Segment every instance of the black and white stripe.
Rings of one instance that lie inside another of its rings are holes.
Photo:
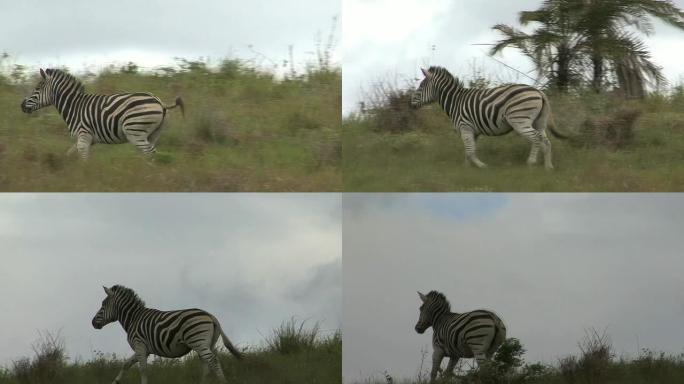
[[[179,106],[183,109],[183,101],[177,97],[174,105],[165,105],[156,97],[149,93],[125,93],[106,95],[86,94],[80,81],[71,75],[58,69],[41,69],[40,73],[42,78],[34,92],[21,103],[22,112],[29,113],[53,104],[66,122],[72,137],[76,138],[76,142],[67,153],[77,151],[83,159],[88,157],[90,146],[96,143],[116,144],[130,142],[145,154],[154,153],[156,143],[159,137],[167,110]]]
[[[530,141],[532,146],[527,162],[530,165],[536,164],[540,148],[543,152],[546,169],[552,169],[551,145],[546,133],[547,123],[552,123],[550,103],[543,92],[531,86],[518,84],[508,85],[492,88],[467,88],[455,77],[443,67],[431,67],[427,70],[421,69],[425,77],[411,97],[411,105],[416,108],[429,103],[438,102],[449,116],[464,142],[466,164],[471,163],[481,168],[487,166],[476,157],[476,141],[479,136],[497,136],[506,134],[514,130]],[[548,128],[556,137],[563,138],[564,136],[554,130],[553,125],[549,124]]]
[[[119,321],[126,332],[128,342],[135,354],[126,361],[113,383],[119,383],[125,371],[137,362],[140,368],[142,384],[147,384],[146,367],[148,355],[152,354],[163,357],[175,358],[183,356],[194,350],[204,362],[203,381],[211,369],[222,383],[226,381],[217,357],[215,345],[220,335],[224,344],[236,358],[242,358],[241,354],[233,345],[223,331],[217,319],[207,312],[199,309],[190,309],[171,311],[163,311],[145,307],[145,303],[130,289],[116,284],[111,288],[104,287],[107,296],[92,321],[93,328],[99,329],[112,322]]]
[[[443,358],[448,356],[450,359],[444,374],[451,375],[457,363],[460,358],[475,358],[479,365],[490,358],[506,338],[506,329],[502,320],[493,312],[486,310],[477,310],[460,314],[451,312],[450,305],[445,296],[437,291],[431,291],[427,295],[417,292],[422,302],[419,319],[415,327],[416,331],[421,335],[429,327],[433,327],[433,353],[432,357],[431,382],[435,380]]]

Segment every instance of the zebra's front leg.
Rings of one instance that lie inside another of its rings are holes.
[[[66,153],[66,156],[69,157],[76,153],[77,149],[77,145],[75,142],[68,150]]]
[[[430,383],[434,383],[437,377],[440,367],[442,361],[444,357],[444,351],[439,347],[433,344],[432,365],[430,376]]]
[[[92,135],[86,133],[82,133],[78,135],[77,140],[75,146],[82,160],[87,160],[89,156],[89,151],[93,141]]]
[[[121,383],[121,381],[126,370],[127,370],[138,361],[137,358],[137,354],[136,356],[135,354],[128,359],[127,359],[119,372],[113,382],[113,384],[117,384]]]
[[[148,353],[146,347],[142,344],[138,344],[135,348],[135,357],[139,364],[140,375],[141,379],[141,384],[147,384],[147,363]]]
[[[486,168],[486,164],[478,159],[476,155],[476,138],[473,132],[469,129],[465,128],[461,128],[460,131],[462,140],[464,144],[465,152],[465,157],[466,165],[473,164],[479,168]]]
[[[454,376],[454,370],[456,365],[459,360],[459,357],[450,357],[449,360],[448,364],[443,374],[445,377],[449,377]]]

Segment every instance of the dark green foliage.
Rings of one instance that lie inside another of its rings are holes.
[[[646,95],[646,86],[665,83],[660,67],[651,60],[651,56],[645,43],[634,30],[646,35],[653,33],[652,17],[684,30],[684,15],[671,0],[545,0],[537,10],[520,12],[519,21],[523,26],[535,25],[531,34],[502,23],[492,27],[504,36],[491,50],[491,54],[500,53],[505,47],[514,47],[530,58],[535,65],[539,77],[545,79],[562,92],[589,86],[596,92],[618,87],[624,96],[642,98]]]
[[[442,377],[437,380],[441,384],[652,384],[678,384],[684,382],[684,355],[672,356],[645,350],[635,359],[618,359],[614,356],[609,338],[606,333],[590,329],[579,344],[580,354],[561,358],[556,366],[539,363],[525,364],[523,357],[525,349],[517,339],[507,339],[489,363],[480,367],[462,372],[455,377]],[[421,370],[416,379],[410,380],[396,380],[386,373],[384,378],[365,380],[363,384],[427,384],[426,374]]]

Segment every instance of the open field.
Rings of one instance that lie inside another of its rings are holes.
[[[325,384],[341,384],[342,344],[340,332],[327,336],[320,336],[317,327],[310,329],[302,329],[293,321],[284,324],[266,339],[264,346],[244,349],[246,354],[242,360],[237,360],[226,352],[220,352],[220,362],[228,383],[281,384],[304,384],[308,383]],[[0,384],[48,384],[111,383],[119,371],[125,357],[109,355],[96,351],[89,361],[68,361],[65,355],[63,342],[47,337],[36,343],[36,356],[17,360],[11,366],[4,369],[0,368]],[[194,352],[181,359],[160,359],[151,357],[148,361],[148,380],[149,384],[160,383],[195,383],[200,382],[202,371],[202,363]],[[139,369],[134,365],[123,377],[123,383],[140,383]],[[208,382],[218,382],[211,374]]]
[[[177,95],[185,101],[186,117],[177,109],[169,111],[153,160],[145,159],[132,144],[94,145],[87,163],[65,154],[75,140],[69,137],[66,125],[53,106],[29,115],[22,113],[18,104],[34,89],[39,74],[20,73],[12,79],[0,77],[0,191],[337,191],[341,189],[341,133],[340,124],[341,72],[339,68],[309,68],[306,73],[278,81],[272,74],[255,70],[238,60],[227,60],[216,69],[209,69],[203,62],[184,62],[179,70],[168,69],[154,73],[139,72],[134,65],[86,77],[78,76],[85,83],[86,93],[151,92],[170,105]]]
[[[478,142],[478,157],[488,165],[487,170],[465,166],[463,144],[446,115],[437,104],[415,112],[409,109],[407,95],[399,95],[381,110],[352,115],[343,121],[343,158],[344,190],[349,191],[567,191],[571,192],[624,191],[684,191],[684,93],[681,88],[670,96],[653,95],[642,101],[626,100],[605,95],[587,94],[572,96],[550,96],[557,129],[571,137],[567,141],[551,137],[555,170],[547,173],[541,165],[530,168],[525,163],[530,147],[526,140],[513,132],[503,137],[481,137]],[[587,127],[600,126],[607,136],[599,139]],[[621,114],[639,114],[634,123],[623,122]],[[608,119],[608,127],[602,127],[601,119]]]

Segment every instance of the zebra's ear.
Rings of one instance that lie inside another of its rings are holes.
[[[430,72],[426,70],[423,68],[421,68],[421,70],[423,74],[426,78],[430,76]]]
[[[40,69],[40,74],[43,79],[45,79],[46,78],[46,74],[44,70],[41,67]]]
[[[422,302],[424,302],[428,299],[427,298],[425,295],[418,291],[419,292],[417,292]]]
[[[104,286],[103,287],[104,290],[108,296],[112,296],[113,295],[113,291],[111,289]]]

